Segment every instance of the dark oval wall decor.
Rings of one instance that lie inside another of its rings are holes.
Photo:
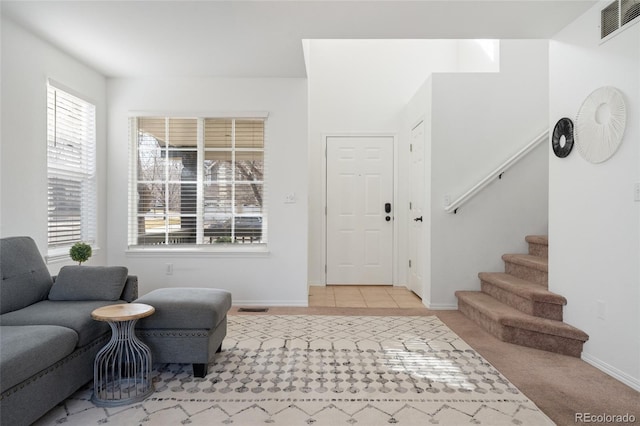
[[[552,136],[552,145],[555,155],[560,158],[568,156],[572,149],[574,144],[573,122],[568,118],[564,117],[557,122],[554,128]],[[565,141],[564,146],[561,145],[561,140],[564,135]]]

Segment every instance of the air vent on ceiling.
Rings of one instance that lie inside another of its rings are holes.
[[[640,0],[615,0],[601,11],[601,37],[602,39],[622,27],[628,24],[640,16]]]

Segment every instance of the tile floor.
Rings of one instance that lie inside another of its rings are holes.
[[[309,286],[309,307],[337,307],[360,308],[425,308],[421,300],[416,294],[404,287],[384,286],[347,286],[334,285],[330,286]]]

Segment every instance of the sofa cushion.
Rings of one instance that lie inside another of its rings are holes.
[[[0,314],[2,314],[20,309],[45,299],[52,285],[52,278],[33,239],[29,237],[9,237],[0,239]]]
[[[78,334],[78,347],[84,346],[105,333],[109,332],[110,328],[106,322],[93,320],[90,313],[99,307],[125,302],[121,301],[114,302],[108,301],[56,301],[44,300],[20,310],[0,315],[0,325],[5,326],[32,325],[55,325],[70,328]]]
[[[138,322],[136,328],[141,329],[214,329],[226,316],[231,307],[232,301],[231,293],[222,289],[199,288],[164,288],[155,290],[139,298],[134,302],[149,304],[155,308],[155,313],[149,317],[141,318]]]
[[[71,329],[58,326],[44,325],[40,326],[0,326],[0,388],[2,392],[20,383],[35,374],[57,362],[73,352],[78,340],[78,335]]]
[[[109,267],[93,266],[64,266],[60,270],[52,287],[49,293],[49,299],[57,301],[68,300],[78,301],[79,300],[102,300],[115,301],[120,299],[125,283],[127,279],[128,271],[126,267],[116,266]]]

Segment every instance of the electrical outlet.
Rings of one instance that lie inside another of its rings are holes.
[[[172,275],[173,273],[173,264],[171,263],[167,263],[166,266],[166,275]]]
[[[296,194],[293,192],[285,195],[285,203],[289,204],[297,202],[296,201]]]
[[[634,184],[634,201],[639,202],[640,202],[640,182],[638,182]]]

